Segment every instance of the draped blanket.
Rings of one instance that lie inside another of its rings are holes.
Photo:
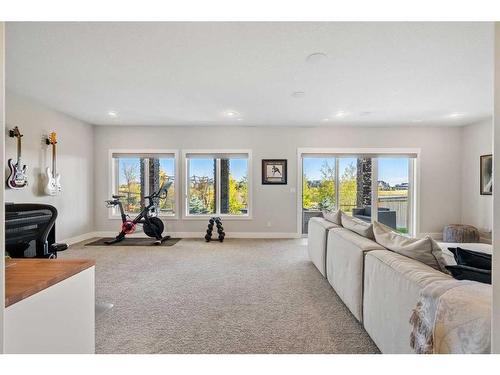
[[[446,353],[490,353],[491,341],[491,315],[492,293],[491,285],[471,281],[445,280],[435,282],[422,289],[419,301],[410,318],[412,329],[410,340],[411,347],[419,354]]]

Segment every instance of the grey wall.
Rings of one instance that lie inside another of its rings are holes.
[[[0,127],[4,127],[4,93],[5,89],[4,68],[4,23],[0,21]],[[4,256],[0,256],[0,301],[4,301],[5,282],[4,271],[5,270],[4,263]],[[0,306],[0,353],[3,353],[4,329],[3,330],[4,319],[3,321],[4,313],[4,306],[3,302]],[[4,142],[4,132],[0,136],[0,150],[2,165],[5,165]],[[0,230],[0,243],[4,243],[4,225],[1,225]],[[2,203],[0,210],[0,218],[4,223],[4,204]],[[4,186],[2,186],[1,193],[4,198]]]
[[[490,232],[492,230],[493,210],[493,196],[480,195],[479,191],[480,171],[480,155],[492,154],[492,133],[493,135],[492,119],[467,126],[462,128],[462,143],[461,150],[462,172],[462,223],[474,225],[482,231]]]
[[[498,122],[500,118],[500,22],[495,22],[495,52],[494,59],[495,63],[494,98],[493,146],[494,154],[494,177],[493,192],[494,196],[493,207],[493,250],[492,281],[493,288],[492,319],[492,352],[496,354],[500,354],[500,251],[498,249],[500,245],[500,170],[497,166],[500,165],[500,126]]]
[[[35,102],[8,91],[6,95],[6,130],[17,125],[24,135],[22,139],[23,161],[29,168],[29,186],[21,190],[6,189],[5,196],[5,202],[27,202],[52,204],[58,209],[59,217],[57,222],[56,233],[58,240],[70,238],[93,231],[93,162],[93,126],[87,124],[61,113],[49,109]],[[57,170],[61,175],[62,192],[59,196],[51,197],[43,194],[43,181],[42,174],[47,166],[52,166],[51,149],[44,143],[44,139],[50,131],[56,131],[58,140],[57,149]],[[15,158],[17,154],[15,140],[6,136],[6,158]]]
[[[95,127],[95,178],[98,182],[95,192],[95,210],[96,230],[101,231],[117,230],[118,221],[108,219],[108,210],[103,203],[108,197],[108,183],[109,149],[197,149],[253,149],[253,219],[248,221],[225,221],[225,230],[237,232],[278,233],[297,233],[297,197],[295,193],[297,177],[297,147],[338,147],[349,148],[366,147],[421,148],[420,171],[420,232],[441,232],[444,224],[461,222],[461,167],[459,162],[462,130],[458,128],[407,127],[403,128],[387,127],[312,128],[283,127],[267,128],[237,127],[209,127],[191,128],[169,127]],[[288,186],[263,186],[260,181],[261,169],[260,161],[264,158],[288,158]],[[201,232],[207,224],[203,221],[174,220],[167,223],[167,230],[177,232]]]

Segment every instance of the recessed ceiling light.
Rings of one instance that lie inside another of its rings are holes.
[[[327,56],[325,53],[319,52],[318,52],[310,54],[306,59],[306,62],[313,64],[319,63],[327,58]]]
[[[340,118],[346,117],[349,113],[345,111],[340,110],[335,113],[335,117]]]
[[[115,118],[119,115],[118,114],[116,111],[112,110],[109,110],[111,111],[108,111],[108,116],[114,118]]]
[[[362,111],[364,112],[360,112],[359,115],[362,116],[368,116],[372,114],[372,112],[370,111]]]
[[[414,123],[419,123],[424,121],[421,119],[415,119],[411,121]]]
[[[240,113],[236,111],[232,110],[227,110],[224,112],[224,116],[228,117],[229,118],[236,118],[241,115],[240,114]]]
[[[325,122],[327,122],[331,120],[328,118],[324,118],[320,121]]]
[[[305,96],[305,92],[301,91],[296,91],[291,94],[292,97],[297,98],[301,98]]]
[[[458,112],[452,112],[454,113],[450,113],[447,117],[452,118],[459,118],[464,116],[464,113]]]

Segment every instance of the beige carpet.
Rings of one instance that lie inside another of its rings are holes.
[[[304,240],[227,240],[223,243],[189,239],[184,239],[171,247],[85,247],[79,244],[60,254],[60,258],[94,258],[96,262],[96,302],[111,302],[115,307],[96,319],[96,353],[378,353],[377,348],[362,327],[350,313],[329,285],[308,259]]]

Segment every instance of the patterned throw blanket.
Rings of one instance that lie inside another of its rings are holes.
[[[420,299],[410,319],[412,329],[410,346],[419,354],[448,353],[490,353],[491,341],[491,315],[492,293],[491,285],[471,281],[445,280],[430,284],[421,291]]]

